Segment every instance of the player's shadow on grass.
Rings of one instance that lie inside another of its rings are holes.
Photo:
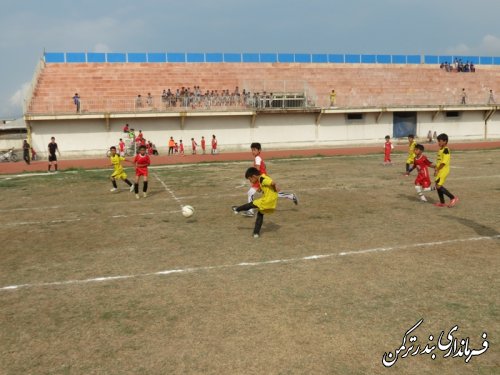
[[[281,227],[281,225],[268,221],[264,221],[262,228],[262,231],[271,232],[277,232]],[[252,221],[246,226],[237,226],[238,230],[246,230],[244,231],[252,230],[254,227],[254,221]]]
[[[440,215],[443,217],[448,219],[455,220],[461,224],[474,230],[478,235],[490,237],[496,236],[500,235],[500,232],[492,228],[476,222],[472,220],[464,218],[445,215]]]
[[[415,203],[432,203],[430,204],[437,202],[437,199],[427,196],[426,197],[428,201],[426,202],[420,202],[419,199],[418,195],[416,193],[412,195],[404,194],[400,193],[399,195],[398,193],[398,197],[402,199],[406,199],[411,202]]]

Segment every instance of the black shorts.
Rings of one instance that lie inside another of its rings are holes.
[[[48,161],[51,162],[57,162],[57,156],[54,154],[49,154]]]

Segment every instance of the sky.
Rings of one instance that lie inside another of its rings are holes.
[[[305,53],[467,55],[500,56],[500,0],[258,0],[64,0],[0,0],[0,120],[22,117],[22,104],[33,77],[36,66],[45,52],[260,52]]]

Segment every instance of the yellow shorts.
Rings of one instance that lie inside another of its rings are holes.
[[[119,179],[125,180],[127,178],[127,174],[122,170],[123,171],[118,171],[113,173],[110,178]]]
[[[442,186],[443,186],[449,173],[448,171],[440,171],[435,177],[435,181],[437,185]]]

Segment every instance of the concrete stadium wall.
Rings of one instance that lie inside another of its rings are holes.
[[[215,134],[222,152],[232,150],[246,150],[251,142],[257,141],[266,144],[266,148],[286,148],[325,147],[352,144],[365,144],[383,142],[384,136],[393,134],[393,114],[388,112],[377,118],[377,113],[364,113],[362,120],[347,120],[345,114],[323,114],[319,125],[315,125],[317,114],[308,113],[286,114],[258,114],[252,126],[252,116],[214,116],[186,117],[182,128],[180,117],[154,118],[135,118],[111,119],[107,130],[105,119],[42,121],[31,121],[32,131],[32,143],[36,151],[44,155],[51,136],[56,137],[56,141],[65,157],[104,156],[107,149],[112,145],[117,145],[120,138],[127,137],[121,130],[126,122],[137,131],[142,130],[146,139],[155,143],[160,153],[166,152],[169,138],[173,136],[176,141],[182,138],[186,151],[190,153],[191,137],[200,143],[201,135],[205,137],[208,147],[213,134]],[[454,140],[472,140],[485,139],[484,111],[461,112],[458,118],[448,118],[440,112],[433,121],[433,112],[418,112],[416,137],[425,138],[429,130],[446,133]],[[487,134],[488,139],[500,138],[500,116],[494,114],[488,123]]]

